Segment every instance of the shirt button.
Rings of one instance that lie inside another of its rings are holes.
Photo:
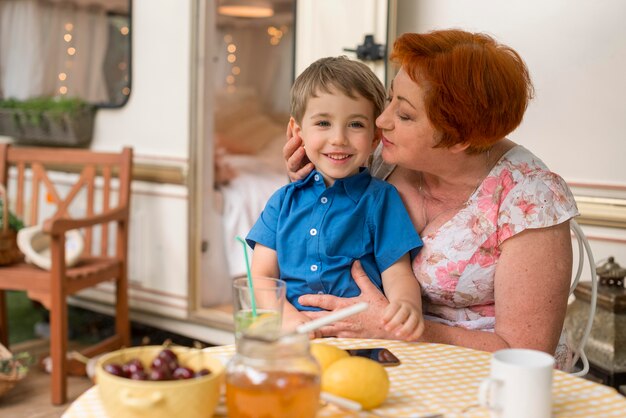
[[[328,202],[328,198],[326,197],[322,197],[320,200],[322,204],[326,204]]]
[[[310,270],[314,272],[318,270],[318,266],[314,264],[315,265],[311,265],[310,268]]]
[[[322,291],[318,291],[317,294],[320,295],[324,294],[324,292]]]
[[[317,230],[314,228],[313,227],[310,231],[310,235],[313,236],[317,235]]]
[[[314,175],[314,180],[317,181],[319,181],[320,180],[320,176],[317,174]]]

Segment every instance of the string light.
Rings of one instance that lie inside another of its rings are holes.
[[[231,69],[230,74],[226,76],[225,81],[227,85],[227,93],[234,93],[236,90],[236,76],[240,74],[241,70],[240,66],[234,65],[237,59],[235,52],[237,51],[237,46],[233,40],[232,35],[226,34],[223,39],[226,45],[227,58],[227,62],[231,64]]]
[[[73,40],[73,35],[69,32],[73,32],[74,26],[72,22],[66,22],[64,26],[66,33],[63,34],[63,39],[66,43],[70,44],[66,51],[67,54],[70,58],[66,59],[65,64],[65,68],[68,70],[72,68],[72,61],[73,60],[69,59],[76,54],[76,48],[70,45]],[[62,83],[66,83],[70,77],[69,71],[65,72],[61,72],[58,74],[58,78]],[[67,95],[69,90],[67,85],[61,84],[58,90],[60,95]]]
[[[287,27],[282,25],[280,29],[273,26],[269,26],[267,29],[267,34],[268,34],[270,38],[269,40],[270,44],[274,46],[278,45],[281,41],[283,36],[287,31]]]
[[[128,35],[129,33],[129,28],[126,26],[122,26],[120,29],[120,33],[124,36]]]
[[[130,88],[128,87],[124,87],[122,90],[122,94],[126,96],[128,96],[130,93]]]

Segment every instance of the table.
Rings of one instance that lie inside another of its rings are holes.
[[[414,417],[435,413],[443,414],[447,418],[489,418],[489,411],[476,405],[479,384],[489,373],[490,353],[448,345],[424,343],[407,343],[398,341],[354,339],[324,339],[323,342],[343,348],[387,347],[402,361],[400,366],[387,368],[391,383],[389,396],[381,407],[361,414],[347,413],[331,405],[323,407],[317,417],[342,417],[346,416],[381,417]],[[605,386],[555,370],[553,382],[553,408],[554,418],[586,417],[626,417],[626,399],[612,388]],[[62,418],[108,418],[102,407],[96,385],[82,395],[67,409]],[[205,349],[226,360],[234,353],[234,346],[220,346]]]

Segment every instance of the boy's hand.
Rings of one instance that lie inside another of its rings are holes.
[[[406,341],[416,341],[424,331],[424,322],[422,312],[412,304],[406,301],[396,301],[389,304],[385,309],[383,313],[383,320],[386,330],[394,333],[397,338]]]

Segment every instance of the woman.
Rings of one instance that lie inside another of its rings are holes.
[[[489,351],[510,347],[532,348],[555,354],[560,368],[568,368],[569,352],[562,331],[571,276],[572,257],[569,220],[578,214],[573,196],[564,181],[527,150],[506,138],[520,123],[533,92],[527,68],[517,52],[485,35],[455,30],[445,30],[424,34],[406,33],[395,42],[390,60],[401,67],[391,86],[387,108],[376,121],[384,137],[371,167],[373,174],[396,186],[424,243],[423,249],[413,261],[413,270],[422,288],[426,329],[419,341],[451,344]],[[305,295],[300,298],[300,304],[333,310],[361,301],[370,302],[370,308],[367,312],[324,328],[321,332],[326,336],[373,338],[395,338],[382,324],[381,313],[388,301],[371,283],[356,261],[351,272],[363,292],[357,298],[343,299],[325,295]],[[283,151],[293,179],[300,178],[311,170],[311,164],[304,164],[300,138],[290,138]],[[309,313],[313,317],[325,313]]]

